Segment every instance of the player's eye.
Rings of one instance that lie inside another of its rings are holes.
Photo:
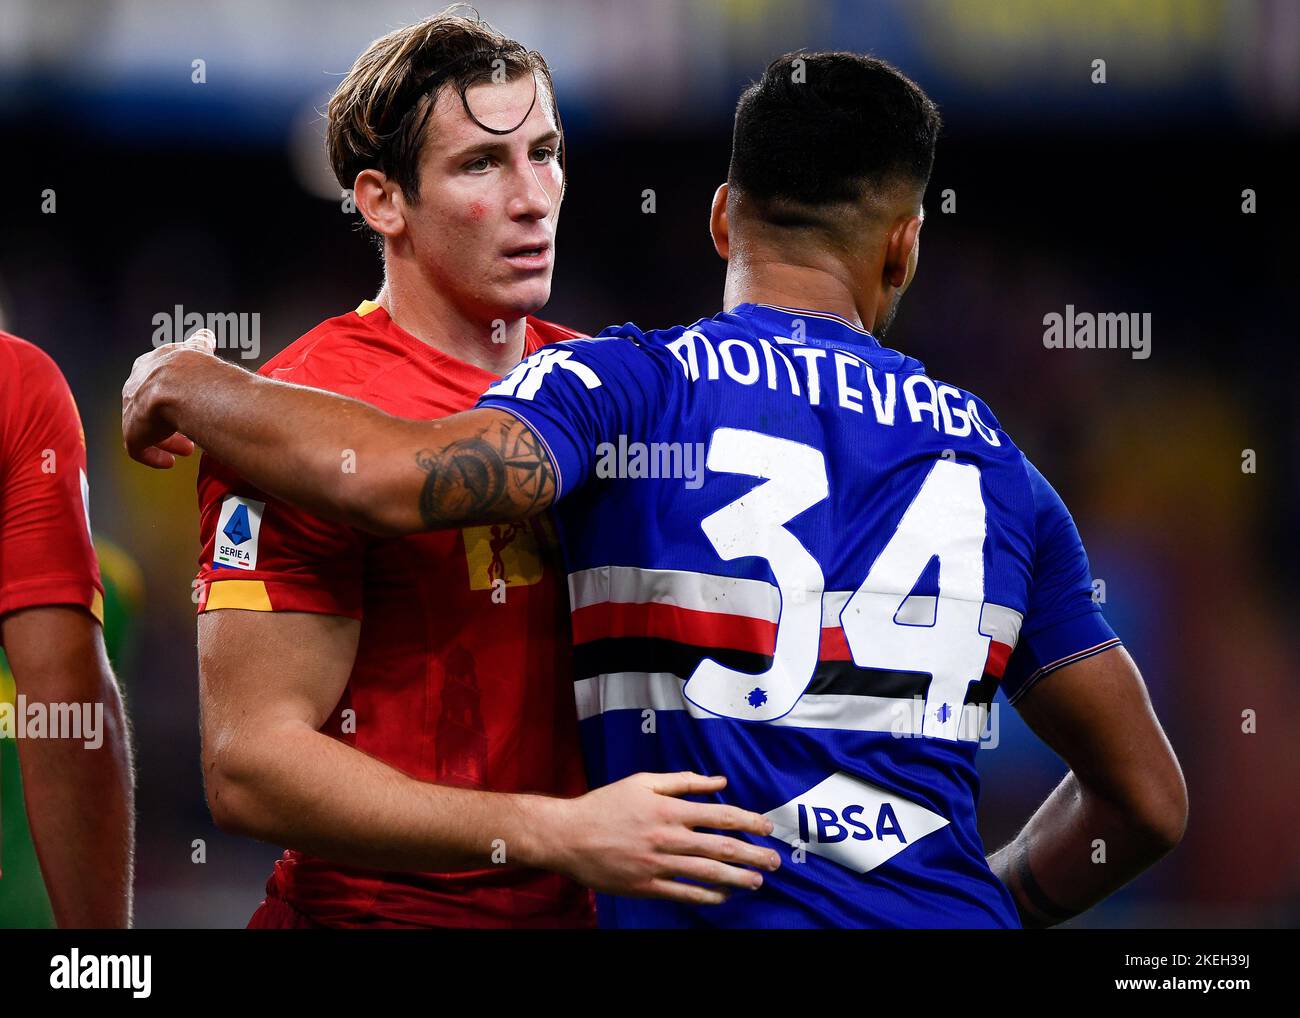
[[[481,172],[489,168],[491,164],[491,158],[488,156],[480,156],[465,165],[464,170],[471,172]]]
[[[532,151],[532,156],[534,161],[541,162],[549,161],[555,158],[557,153],[555,148],[547,146],[540,146]]]

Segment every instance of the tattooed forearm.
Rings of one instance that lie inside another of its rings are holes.
[[[492,415],[478,433],[460,438],[443,448],[424,448],[415,455],[416,463],[427,475],[419,494],[419,514],[428,530],[471,523],[522,520],[547,508],[555,498],[555,479],[550,460],[535,434],[517,418]]]

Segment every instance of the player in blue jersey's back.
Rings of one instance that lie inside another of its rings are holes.
[[[1089,907],[1170,850],[1186,824],[1186,793],[1180,769],[1152,711],[1137,669],[1094,603],[1088,562],[1070,513],[981,400],[879,342],[916,268],[923,195],[932,164],[939,115],[922,90],[884,62],[852,54],[798,54],[778,59],[740,99],[729,179],[712,204],[713,241],[728,265],[723,312],[689,326],[646,332],[630,324],[540,351],[498,382],[471,412],[431,424],[397,421],[321,394],[283,388],[193,355],[149,354],[126,428],[133,454],[179,427],[266,491],[364,527],[391,532],[522,517],[554,504],[571,589],[576,695],[589,777],[595,786],[645,772],[680,770],[728,776],[719,800],[766,816],[782,863],[759,887],[712,906],[603,897],[599,914],[607,926],[1009,927],[1054,924]],[[1015,840],[987,860],[976,828],[977,753],[998,687],[1072,769]],[[338,477],[337,449],[348,447],[365,467],[363,481]],[[744,886],[722,866],[703,881]],[[1106,843],[1107,865],[1092,863],[1097,841]]]

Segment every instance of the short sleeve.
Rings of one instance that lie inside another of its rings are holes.
[[[323,520],[269,497],[251,486],[221,464],[205,454],[200,465],[198,487],[201,550],[196,584],[199,613],[231,607],[249,610],[310,612],[361,619],[363,606],[364,558],[368,537],[350,527]]]
[[[1012,705],[1041,679],[1058,669],[1120,644],[1093,597],[1091,570],[1076,524],[1058,494],[1036,468],[1026,459],[1025,464],[1033,497],[1036,531],[1033,571],[1026,614],[1015,650],[1011,654],[1002,687]]]
[[[0,615],[26,608],[59,604],[80,605],[103,623],[103,590],[90,530],[86,446],[80,418],[69,387],[53,360],[33,345],[10,337],[0,337],[0,366],[6,375],[0,388]]]
[[[478,407],[504,410],[526,423],[546,447],[557,475],[557,501],[590,480],[603,443],[616,443],[621,435],[633,439],[646,434],[665,406],[672,377],[663,358],[636,338],[619,334],[552,344],[520,363],[479,398]]]

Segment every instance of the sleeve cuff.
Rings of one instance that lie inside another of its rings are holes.
[[[342,616],[360,620],[363,615],[360,597],[305,583],[291,582],[280,579],[260,579],[237,575],[227,577],[220,574],[226,570],[218,570],[215,574],[206,572],[198,577],[203,586],[197,608],[198,613],[229,608],[266,612],[289,611]]]
[[[479,408],[498,410],[509,414],[522,422],[537,436],[556,474],[556,502],[566,493],[566,476],[571,487],[581,483],[583,473],[576,445],[563,427],[538,407],[529,407],[526,413],[513,401],[499,400],[488,397],[478,401]]]
[[[0,615],[28,608],[61,605],[74,605],[82,607],[89,611],[102,626],[104,615],[103,592],[95,583],[80,577],[46,577],[20,582],[7,584],[0,599]]]
[[[1014,705],[1030,689],[1052,672],[1119,645],[1121,641],[1099,611],[1093,610],[1062,621],[1022,638],[1013,655],[1002,685],[1010,703]]]

